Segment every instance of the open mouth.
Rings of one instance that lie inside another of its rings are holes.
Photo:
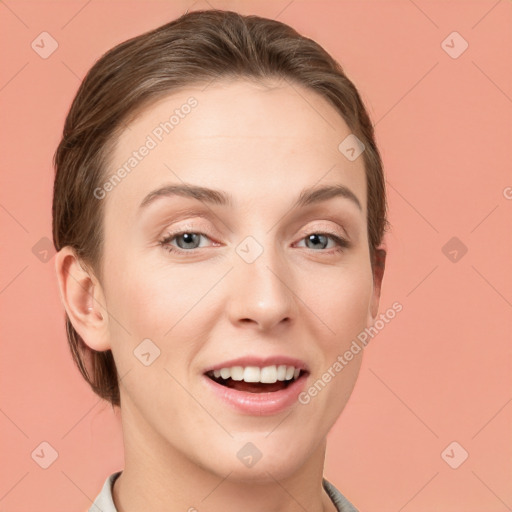
[[[244,367],[222,368],[221,370],[209,371],[205,375],[215,382],[223,386],[243,392],[256,393],[267,393],[280,391],[285,389],[297,380],[304,376],[307,372],[290,366],[288,367],[284,366],[278,367],[268,367],[262,368],[252,367],[242,368]]]

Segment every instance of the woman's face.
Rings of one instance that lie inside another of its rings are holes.
[[[125,442],[138,442],[152,458],[179,452],[195,464],[222,477],[264,479],[268,470],[276,479],[290,474],[315,455],[349,398],[361,364],[362,350],[338,372],[332,370],[360,332],[372,324],[375,302],[367,234],[365,173],[362,155],[351,162],[337,147],[351,132],[339,114],[321,97],[294,84],[269,87],[242,81],[196,86],[162,99],[142,112],[122,133],[111,157],[108,175],[116,173],[121,179],[103,187],[105,241],[102,286],[108,314],[108,338],[119,372]],[[200,190],[195,196],[155,192],[166,186],[186,186],[216,190],[230,202]],[[314,396],[303,394],[331,368],[331,378]],[[284,388],[286,370],[282,366],[303,369],[298,379]],[[330,186],[338,187],[346,193],[309,196],[310,190]],[[214,382],[205,372],[233,367]],[[310,201],[298,201],[306,190]],[[259,378],[270,382],[250,383]]]

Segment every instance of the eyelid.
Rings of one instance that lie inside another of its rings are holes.
[[[159,238],[174,236],[188,232],[192,232],[204,235],[211,239],[216,237],[211,233],[213,232],[200,222],[188,221],[185,223],[172,228],[165,228]],[[314,223],[313,225],[301,230],[299,239],[315,232],[321,232],[342,238],[349,242],[352,241],[346,229],[335,221],[328,221],[332,224],[333,222],[336,226]]]
[[[160,241],[167,241],[169,242],[177,237],[186,233],[191,233],[199,235],[207,239],[211,242],[211,246],[217,246],[222,245],[216,241],[214,236],[210,235],[207,230],[205,230],[195,227],[197,228],[187,228],[183,229],[179,228],[175,230],[165,230],[163,234],[159,238]],[[186,252],[190,252],[194,250],[199,250],[199,248],[195,248],[197,249],[192,249]]]
[[[314,225],[308,227],[301,231],[301,236],[306,236],[312,233],[323,233],[328,234],[342,238],[349,242],[352,241],[346,230],[340,225],[336,223],[336,227],[332,227],[331,225],[314,224]]]
[[[167,234],[181,234],[186,232],[190,232],[199,233],[206,235],[211,236],[211,230],[206,227],[205,223],[198,221],[187,221],[182,224],[178,224],[177,226],[172,225],[172,227],[167,227],[162,231]]]
[[[307,239],[311,234],[317,234],[325,237],[333,241],[336,246],[329,251],[319,251],[328,254],[334,252],[342,251],[351,248],[353,244],[349,241],[347,237],[338,234],[327,230],[320,229],[316,229],[307,233],[299,238],[294,244],[295,245]]]

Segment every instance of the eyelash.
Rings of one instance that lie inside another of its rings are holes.
[[[159,243],[164,249],[170,253],[175,253],[180,255],[184,255],[184,253],[191,253],[193,254],[201,248],[185,250],[170,245],[170,242],[176,238],[184,234],[196,234],[210,239],[210,237],[205,233],[188,230],[189,231],[182,231],[166,235]],[[314,231],[300,238],[301,241],[314,234],[324,236],[333,240],[337,243],[337,247],[329,251],[324,249],[320,250],[310,249],[311,251],[318,252],[324,252],[331,254],[342,252],[346,249],[350,248],[351,244],[345,239],[333,233],[318,231]]]

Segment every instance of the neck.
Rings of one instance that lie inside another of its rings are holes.
[[[148,425],[140,422],[141,418],[123,404],[122,415],[125,456],[125,468],[115,482],[112,493],[117,512],[134,512],[142,510],[165,510],[169,512],[199,512],[206,509],[210,512],[259,512],[263,510],[270,512],[336,512],[336,508],[323,488],[322,482],[326,443],[325,437],[317,446],[306,461],[294,471],[279,472],[268,468],[262,469],[255,466],[249,470],[254,472],[242,476],[231,470],[220,474],[195,462],[183,451],[148,430]],[[240,464],[235,457],[233,464]]]

